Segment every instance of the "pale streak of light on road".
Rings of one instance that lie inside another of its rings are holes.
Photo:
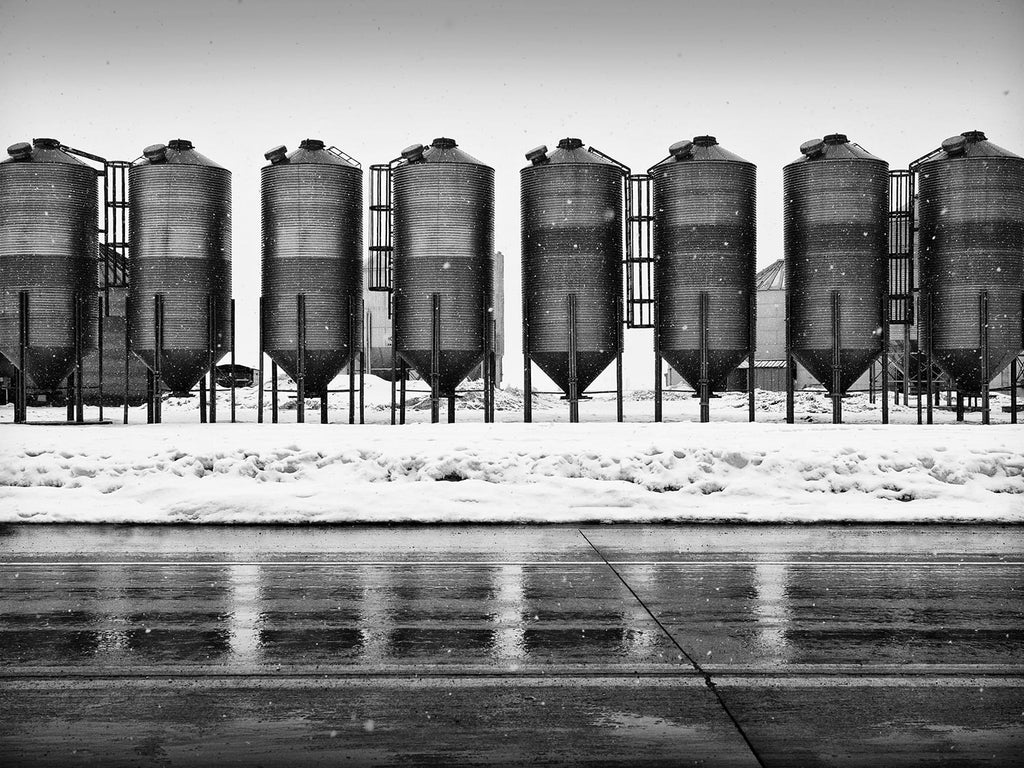
[[[362,592],[359,610],[359,630],[361,641],[360,657],[362,662],[368,664],[381,664],[387,661],[390,654],[391,633],[393,626],[393,616],[388,593],[390,589],[388,569],[379,570],[359,568],[358,572],[363,578]]]
[[[630,604],[636,608],[635,612],[628,614],[624,613],[622,619],[627,631],[625,645],[626,654],[629,659],[648,660],[655,654],[662,638],[662,631],[650,618],[643,609],[633,598],[629,597]],[[657,569],[656,565],[645,564],[645,565],[630,567],[627,580],[637,593],[642,596],[652,594],[656,588],[654,584]]]
[[[773,562],[757,564],[754,568],[754,585],[756,593],[753,610],[758,626],[759,645],[763,648],[767,656],[783,663],[788,663],[790,650],[785,635],[785,629],[790,620],[787,590],[788,568],[783,564]]]
[[[261,653],[260,629],[261,617],[258,609],[260,604],[260,576],[259,567],[254,565],[235,565],[228,568],[228,576],[230,592],[230,609],[227,619],[227,626],[232,657],[234,661],[245,664],[254,664],[259,661]]]
[[[97,591],[106,597],[97,603],[102,609],[101,615],[97,617],[97,647],[96,654],[107,662],[118,659],[124,655],[128,647],[128,631],[132,629],[130,617],[133,603],[125,597],[125,580],[131,578],[129,569],[114,569],[97,573]],[[145,631],[149,627],[139,627],[139,631]]]
[[[494,596],[496,607],[494,617],[495,625],[493,647],[493,652],[496,659],[510,663],[513,668],[526,657],[524,611],[526,607],[524,603],[525,597],[523,568],[519,564],[496,567],[492,572],[494,577]]]

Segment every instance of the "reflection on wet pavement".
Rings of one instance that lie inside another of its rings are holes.
[[[0,663],[29,665],[149,665],[178,662],[250,667],[257,664],[294,665],[481,664],[515,667],[525,664],[631,664],[674,659],[670,642],[637,603],[624,601],[622,585],[604,565],[477,565],[455,569],[433,565],[306,567],[286,568],[246,564],[196,567],[115,565],[32,568],[33,592],[19,596],[11,584],[24,576],[0,572],[6,610],[0,618]]]
[[[610,567],[574,528],[344,529],[302,530],[198,529],[0,529],[0,684],[0,720],[14,724],[0,743],[24,764],[139,763],[250,765],[257,753],[266,765],[428,762],[561,762],[754,765],[736,729],[681,654],[678,645],[710,672],[734,714],[773,765],[876,765],[880,753],[893,765],[915,765],[955,753],[969,755],[961,764],[999,765],[1024,750],[1019,714],[1023,710],[1024,546],[1016,529],[899,529],[645,528],[615,526],[586,531]]]

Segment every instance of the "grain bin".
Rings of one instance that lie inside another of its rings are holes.
[[[623,253],[623,167],[584,145],[579,138],[563,138],[552,152],[541,146],[525,155],[531,164],[521,171],[522,283],[524,295],[524,354],[542,369],[573,403],[621,351],[621,281]]]
[[[294,380],[298,380],[301,355],[305,391],[323,395],[331,381],[359,352],[362,281],[362,171],[356,162],[317,139],[306,139],[290,155],[282,145],[264,155],[272,163],[262,169],[261,188],[262,214],[262,294],[261,305],[262,349]],[[303,298],[302,336],[305,343],[300,345],[299,295]]]
[[[40,138],[28,143],[13,144],[8,151],[9,157],[0,162],[0,352],[16,367],[21,367],[39,390],[56,390],[76,366],[76,338],[82,354],[96,348],[96,329],[94,319],[97,247],[97,172],[65,152],[57,139]],[[26,346],[22,349],[22,330],[27,331]]]
[[[417,144],[403,150],[401,162],[393,169],[394,241],[393,285],[394,309],[394,340],[396,351],[432,388],[437,395],[452,398],[458,385],[484,357],[492,307],[494,242],[494,170],[462,150],[452,138],[437,138],[427,147]]]
[[[669,157],[649,170],[653,186],[653,220],[660,353],[696,391],[702,378],[702,346],[709,391],[724,390],[727,376],[751,352],[751,326],[756,268],[756,166],[720,146],[713,136],[700,136],[671,145]],[[703,321],[701,309],[702,293],[706,306]],[[702,345],[702,328],[706,342]]]
[[[1018,354],[1022,346],[1021,305],[1024,292],[1024,158],[991,143],[981,131],[970,131],[943,141],[941,148],[915,167],[918,172],[921,288],[929,321],[921,323],[923,345],[930,348],[934,360],[954,381],[961,394],[977,394]],[[984,366],[987,336],[987,372]]]
[[[835,397],[844,394],[883,351],[882,310],[887,288],[888,165],[839,133],[803,143],[800,158],[784,168],[784,247],[789,309],[789,330],[793,356]]]
[[[131,217],[129,299],[129,337],[131,348],[173,392],[188,392],[230,346],[231,257],[231,173],[197,151],[189,140],[180,139],[148,147],[129,172],[129,208]]]

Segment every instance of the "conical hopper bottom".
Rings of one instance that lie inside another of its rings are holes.
[[[318,395],[324,391],[349,361],[347,352],[339,350],[323,351],[319,350],[311,351],[307,350],[304,355],[305,374],[304,387],[306,394]],[[287,350],[265,350],[272,360],[293,380],[297,380],[298,364],[298,352],[292,348]]]
[[[453,394],[461,383],[472,371],[481,360],[483,355],[477,350],[444,350],[439,353],[439,386],[440,394],[446,396]],[[430,380],[432,354],[430,350],[400,351],[401,356],[411,368],[416,371],[423,381],[429,386]]]
[[[581,395],[608,366],[616,357],[615,352],[578,352],[576,357],[577,381],[577,392]],[[531,354],[531,358],[552,381],[564,392],[568,395],[570,374],[569,367],[570,357],[568,352],[540,352]]]
[[[710,392],[724,392],[728,376],[748,355],[748,351],[740,349],[730,350],[708,350]],[[700,377],[700,350],[662,350],[662,356],[694,390],[698,389]]]
[[[840,394],[845,394],[858,378],[869,368],[871,364],[882,352],[878,349],[841,349],[840,354]],[[816,379],[832,394],[832,349],[793,349],[793,355],[808,371]]]
[[[161,380],[171,392],[189,392],[209,370],[209,354],[204,350],[165,349],[161,356]],[[155,365],[155,355],[153,349],[133,350],[152,371]],[[214,366],[223,356],[223,351],[214,355]]]
[[[933,350],[933,359],[945,373],[954,380],[957,390],[966,394],[979,394],[983,391],[985,383],[983,369],[983,350],[979,348],[975,349],[962,349]],[[996,376],[1008,365],[1017,354],[1017,350],[1009,350],[1003,349],[995,350],[989,349],[989,370],[990,380]]]
[[[38,390],[49,391],[60,389],[75,367],[75,353],[73,347],[58,346],[54,347],[31,347],[26,350],[26,373]],[[13,361],[18,362],[18,353],[15,351]]]

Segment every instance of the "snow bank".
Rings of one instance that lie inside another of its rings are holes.
[[[198,522],[226,523],[424,522],[885,521],[950,521],[1024,522],[1024,431],[1017,427],[711,423],[467,424],[411,424],[403,427],[303,424],[177,424],[81,427],[3,426],[0,440],[0,522]]]

